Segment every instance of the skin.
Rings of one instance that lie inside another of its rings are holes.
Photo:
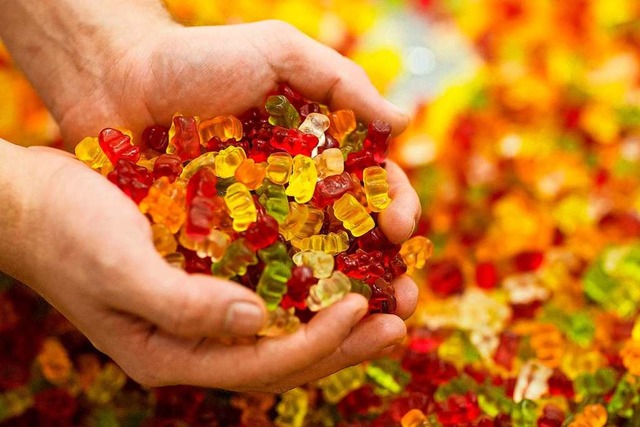
[[[394,281],[399,315],[374,315],[363,318],[367,303],[361,295],[352,294],[325,310],[293,335],[258,339],[253,336],[262,325],[267,313],[261,300],[251,291],[234,283],[202,275],[189,275],[168,265],[154,250],[149,224],[133,202],[108,181],[62,151],[19,147],[0,140],[0,173],[0,203],[4,208],[0,213],[0,269],[27,283],[72,321],[99,349],[113,358],[134,380],[149,386],[188,384],[247,391],[283,391],[343,368],[391,352],[407,333],[403,320],[414,312],[418,289],[407,276]],[[156,1],[60,0],[56,2],[1,0],[0,35],[60,125],[66,143],[71,149],[84,135],[95,135],[107,125],[131,129],[136,136],[151,123],[168,124],[175,111],[205,117],[238,113],[262,103],[279,82],[286,82],[308,98],[326,102],[332,109],[351,108],[365,121],[377,118],[390,122],[396,134],[406,127],[408,119],[378,94],[360,68],[334,51],[310,39],[283,22],[270,21],[234,26],[186,28],[173,23]],[[379,218],[381,227],[394,243],[410,237],[420,212],[419,200],[399,166],[388,162],[392,204]]]

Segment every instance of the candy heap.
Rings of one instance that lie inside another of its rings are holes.
[[[430,242],[423,237],[415,237],[402,245],[391,244],[376,225],[375,216],[391,203],[386,170],[381,166],[388,152],[391,126],[375,120],[366,127],[357,121],[352,110],[329,111],[322,105],[305,100],[290,88],[284,85],[265,102],[266,115],[255,108],[238,118],[228,115],[207,120],[175,114],[170,130],[158,125],[149,127],[143,132],[141,145],[133,145],[130,133],[110,128],[104,129],[98,137],[87,137],[76,146],[76,157],[106,176],[136,203],[151,221],[156,250],[171,264],[192,273],[209,272],[216,276],[234,280],[254,290],[263,298],[270,313],[270,322],[260,334],[274,335],[294,331],[299,323],[298,317],[306,318],[339,300],[351,291],[361,293],[368,298],[371,313],[395,311],[396,303],[391,280],[409,270],[422,266],[431,249]]]

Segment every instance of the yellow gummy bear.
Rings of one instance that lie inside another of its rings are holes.
[[[380,212],[390,205],[391,201],[389,194],[389,185],[387,179],[387,173],[385,169],[379,166],[372,166],[364,169],[363,173],[364,189],[368,206],[373,212]]]
[[[293,196],[298,203],[305,203],[311,200],[312,196],[313,196],[318,177],[316,167],[314,162],[310,157],[303,155],[296,155],[293,159],[293,172],[289,181],[289,185],[286,190],[286,195]]]
[[[334,204],[334,214],[337,219],[343,222],[344,227],[350,231],[356,237],[361,236],[374,228],[375,224],[373,219],[362,204],[355,199],[353,195],[346,193]]]
[[[251,223],[255,222],[257,218],[257,211],[252,197],[248,189],[244,184],[235,182],[234,184],[230,185],[224,198],[226,204],[230,212],[230,216],[233,218],[233,227],[236,232],[245,231]]]
[[[236,170],[247,157],[245,151],[240,147],[231,146],[219,152],[214,161],[217,176],[221,178],[229,178],[234,176]]]

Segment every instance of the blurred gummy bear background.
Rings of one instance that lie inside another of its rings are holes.
[[[422,295],[404,347],[391,357],[355,366],[322,380],[279,395],[224,392],[185,387],[145,390],[138,387],[114,364],[96,351],[65,319],[27,289],[5,278],[0,283],[0,420],[13,425],[87,425],[202,426],[504,426],[640,426],[640,38],[640,3],[635,0],[360,0],[348,1],[166,0],[176,19],[188,25],[216,25],[281,18],[361,64],[379,90],[413,117],[409,129],[394,142],[392,155],[408,172],[423,202],[423,216],[416,233],[432,239],[436,248],[425,272],[416,277]],[[56,126],[5,51],[0,49],[0,137],[25,145],[59,145]]]

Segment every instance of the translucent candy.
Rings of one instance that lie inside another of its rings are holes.
[[[303,427],[305,418],[307,414],[309,405],[309,397],[305,389],[295,388],[284,393],[280,397],[281,399],[276,408],[278,415],[275,420],[276,425],[284,427]]]
[[[237,181],[243,183],[250,190],[255,190],[262,185],[262,182],[266,174],[266,166],[261,163],[257,163],[252,159],[245,159],[236,170],[234,175]]]
[[[311,134],[317,137],[319,141],[318,145],[320,146],[324,145],[325,140],[325,136],[324,132],[329,128],[329,119],[326,115],[317,113],[311,113],[307,115],[304,121],[299,127],[298,129],[302,132],[306,134]]]
[[[236,170],[243,163],[247,157],[245,152],[241,147],[231,146],[218,153],[214,160],[216,173],[219,178],[229,178],[234,177]]]
[[[125,385],[127,381],[127,375],[115,364],[111,362],[107,362],[86,392],[87,398],[92,402],[100,405],[104,405],[112,401],[117,394]]]
[[[275,310],[278,306],[287,289],[286,283],[291,276],[291,266],[290,266],[277,261],[267,263],[260,277],[256,291],[263,299],[268,310]]]
[[[268,317],[266,325],[256,334],[260,336],[272,337],[286,335],[290,334],[299,329],[300,321],[296,315],[293,308],[285,309],[279,306],[268,312]]]
[[[184,187],[178,182],[170,183],[168,177],[163,177],[159,180],[155,181],[150,189],[148,195],[140,203],[139,208],[141,212],[150,215],[154,223],[159,224],[164,224],[171,233],[177,233],[184,222],[186,218],[185,202],[186,198],[186,193]]]
[[[352,110],[340,110],[329,113],[330,125],[328,132],[342,145],[345,137],[356,129],[356,122],[355,115]]]
[[[289,182],[289,179],[291,175],[293,163],[293,159],[290,154],[283,152],[278,152],[270,155],[267,160],[268,165],[266,169],[266,176],[275,184],[283,185]]]
[[[584,407],[583,411],[581,413],[577,414],[573,421],[567,427],[604,427],[606,424],[608,418],[606,410],[602,405],[598,404],[592,404]]]
[[[172,125],[169,131],[169,143],[167,149],[167,154],[174,154],[180,157],[182,161],[192,160],[200,155],[200,138],[198,130],[198,125],[199,119],[196,117],[188,117],[177,114],[172,118]]]
[[[224,115],[200,122],[198,128],[202,144],[206,145],[211,138],[216,137],[223,142],[232,139],[238,141],[242,139],[243,131],[242,124],[239,119],[231,115]]]
[[[182,269],[183,271],[186,267],[186,260],[184,255],[180,252],[171,252],[173,253],[166,254],[164,257],[165,261],[170,265],[175,268]]]
[[[113,165],[102,149],[100,147],[97,137],[85,137],[75,148],[75,154],[78,159],[93,169],[105,175],[113,169]]]
[[[303,227],[309,215],[309,207],[306,205],[294,202],[290,202],[287,216],[280,225],[280,233],[285,240],[290,240],[294,238],[299,230]]]
[[[350,367],[346,368],[320,380],[317,381],[317,386],[321,388],[323,397],[327,402],[334,403],[338,402],[351,391],[359,388],[366,382],[366,376],[364,368],[360,365]]]
[[[352,233],[356,238],[366,233],[375,227],[375,223],[373,219],[366,210],[364,206],[357,201],[351,194],[347,193],[334,203],[334,213],[337,219],[343,222],[344,227]]]
[[[258,260],[254,251],[250,248],[245,239],[241,238],[232,242],[225,252],[222,258],[217,262],[212,265],[212,271],[213,275],[225,278],[230,278],[234,276],[240,276],[245,274],[248,266],[257,264]]]
[[[415,236],[403,243],[400,252],[407,266],[407,274],[411,274],[415,269],[419,269],[424,267],[426,260],[430,258],[433,252],[433,244],[428,238],[421,236]]]
[[[199,156],[191,161],[184,167],[180,176],[184,179],[188,180],[201,168],[206,166],[211,168],[215,171],[215,158],[218,154],[214,152],[208,152]]]
[[[391,201],[389,194],[389,185],[387,181],[387,174],[386,170],[378,166],[374,166],[364,169],[363,174],[364,189],[368,207],[375,212],[380,212],[390,205]]]
[[[208,257],[215,261],[220,260],[231,243],[231,237],[223,231],[215,229],[211,230],[209,235],[204,240],[196,241],[192,240],[185,232],[184,227],[180,233],[179,239],[180,245],[190,250],[195,251],[200,258],[204,258]]]
[[[322,180],[329,176],[339,175],[344,172],[344,158],[341,151],[337,148],[330,148],[325,150],[320,154],[313,158],[316,165],[316,169],[318,174],[318,178]]]
[[[292,259],[294,263],[298,266],[306,265],[312,268],[314,277],[321,279],[330,277],[334,267],[334,257],[324,252],[310,250],[312,251],[302,251],[295,254]]]
[[[351,283],[348,276],[339,271],[334,271],[330,277],[325,279],[320,279],[316,285],[314,285],[310,288],[309,295],[307,299],[307,306],[312,311],[318,311],[331,305],[338,301],[348,294],[351,289]]]
[[[165,256],[176,251],[177,247],[177,243],[175,237],[164,224],[152,224],[151,228],[153,236],[153,242],[156,250],[160,255]]]
[[[303,251],[310,250],[324,252],[328,254],[333,255],[346,251],[349,247],[349,237],[347,233],[343,231],[336,233],[320,234],[298,240],[291,241],[293,246]]]
[[[293,159],[293,171],[289,181],[289,185],[286,190],[286,194],[289,196],[293,196],[298,203],[305,203],[310,201],[314,193],[317,180],[317,173],[314,161],[309,157],[302,155],[296,155]]]
[[[278,221],[278,223],[282,225],[286,220],[289,214],[289,202],[285,192],[284,186],[275,184],[267,180],[265,180],[262,185],[257,191],[259,195],[259,202],[265,209],[267,213]]]
[[[270,96],[266,101],[265,108],[269,114],[269,123],[275,126],[281,126],[287,128],[298,128],[301,122],[299,113],[286,97],[281,95],[274,96]]]
[[[233,227],[235,231],[245,231],[251,223],[255,222],[257,218],[257,211],[252,197],[249,191],[245,185],[241,183],[233,183],[227,190],[227,192],[224,198],[226,205],[229,210],[230,215],[233,219]]]

